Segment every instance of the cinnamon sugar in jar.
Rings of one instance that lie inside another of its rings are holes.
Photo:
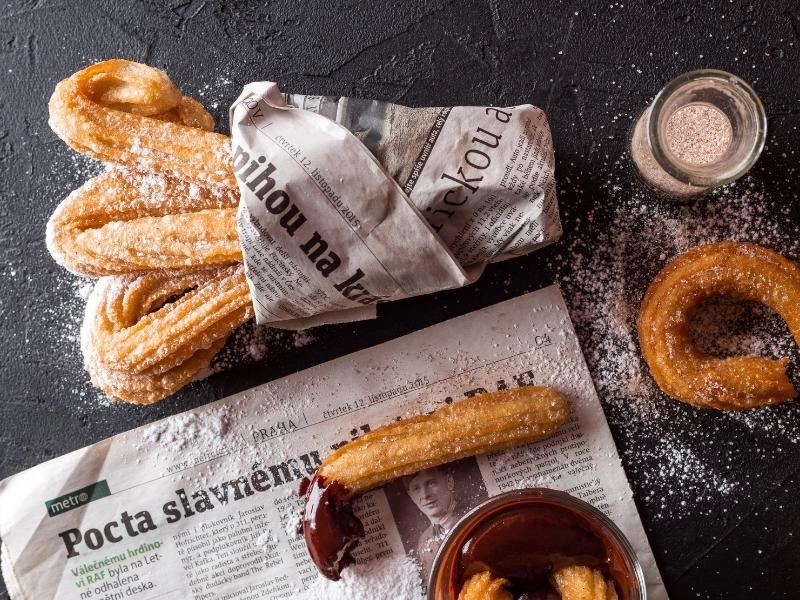
[[[766,117],[763,106],[752,88],[740,78],[723,71],[708,69],[686,73],[673,80],[664,87],[638,119],[631,138],[631,157],[641,178],[650,186],[670,198],[683,199],[699,196],[711,189],[734,181],[746,173],[757,160],[764,146],[766,135]]]

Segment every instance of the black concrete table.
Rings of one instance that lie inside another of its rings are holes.
[[[89,2],[37,0],[6,0],[0,9],[0,362],[0,478],[130,428],[194,407],[294,371],[537,288],[557,278],[569,305],[582,282],[571,277],[570,252],[579,237],[588,257],[614,222],[602,208],[638,184],[624,165],[630,121],[665,82],[682,71],[711,66],[736,72],[755,84],[766,105],[772,127],[767,150],[745,185],[761,186],[767,206],[788,207],[776,224],[788,231],[797,224],[800,180],[794,177],[800,120],[800,3],[786,0],[765,2],[656,0],[635,2],[430,0],[398,3],[332,1],[305,7],[291,0],[257,3],[206,0]],[[559,244],[530,256],[491,267],[477,286],[385,306],[380,321],[319,329],[305,346],[277,336],[277,349],[253,364],[242,364],[189,387],[156,406],[142,408],[104,403],[83,372],[77,336],[82,312],[81,286],[50,259],[44,244],[44,224],[59,200],[98,169],[69,150],[47,127],[47,100],[57,81],[93,61],[120,55],[166,69],[186,94],[199,98],[213,111],[221,131],[227,131],[227,106],[249,80],[271,79],[296,92],[381,98],[411,105],[534,103],[547,111],[554,132],[565,237]],[[774,434],[763,428],[720,427],[718,414],[696,412],[654,393],[651,400],[662,419],[654,429],[631,428],[605,386],[600,393],[671,598],[800,598],[800,503],[798,499],[799,446],[790,430],[800,422],[798,406],[779,407],[767,416],[781,423]],[[724,494],[708,487],[713,508],[693,515],[697,487],[676,485],[660,504],[653,502],[649,476],[675,459],[658,453],[659,438],[668,434],[679,440],[704,427],[715,434],[694,459],[726,468],[732,477],[750,484]],[[573,314],[591,369],[599,376],[601,350],[585,316]],[[546,269],[558,260],[557,273]]]

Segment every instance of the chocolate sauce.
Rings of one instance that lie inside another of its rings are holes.
[[[590,523],[570,510],[553,504],[540,504],[511,508],[496,515],[473,530],[461,549],[460,558],[460,570],[462,581],[477,572],[488,570],[495,575],[508,579],[511,583],[510,590],[518,600],[557,597],[548,582],[550,575],[559,568],[570,565],[581,565],[601,569],[608,577],[611,572],[611,557],[604,539]]]
[[[306,500],[301,527],[310,556],[313,561],[324,576],[335,581],[339,579],[341,570],[355,561],[351,553],[365,533],[363,525],[354,514],[348,490],[336,481],[327,484],[324,477],[315,476],[312,480],[304,479],[301,483],[300,494],[305,496]]]

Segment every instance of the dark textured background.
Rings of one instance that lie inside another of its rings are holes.
[[[763,201],[793,208],[781,219],[798,221],[794,147],[799,140],[800,3],[785,0],[756,3],[722,0],[703,2],[656,0],[637,2],[424,0],[402,3],[335,1],[305,5],[289,0],[271,2],[167,1],[57,2],[32,0],[4,2],[0,11],[0,356],[0,478],[128,429],[207,402],[282,375],[537,288],[556,276],[571,302],[570,263],[549,274],[545,265],[562,256],[570,238],[582,237],[587,253],[609,223],[603,216],[610,176],[623,191],[638,184],[613,165],[624,160],[629,122],[664,83],[681,72],[707,65],[732,71],[754,82],[767,107],[771,130],[767,151],[749,178],[768,191]],[[46,101],[56,82],[93,61],[120,56],[163,67],[185,92],[204,101],[227,132],[227,106],[247,81],[270,78],[297,92],[382,98],[412,105],[479,104],[513,105],[527,100],[547,110],[554,133],[565,238],[558,245],[523,259],[491,267],[477,286],[386,306],[380,321],[319,329],[310,344],[296,348],[290,339],[262,360],[214,376],[153,407],[108,406],[92,388],[82,368],[77,336],[82,307],[76,282],[50,259],[44,244],[44,224],[58,201],[96,169],[67,149],[47,127]],[[643,466],[636,456],[654,456],[658,433],[625,427],[612,402],[604,405],[671,598],[800,598],[800,508],[798,482],[800,459],[797,437],[720,427],[717,414],[697,412],[659,396],[652,400],[692,428],[717,427],[718,440],[705,446],[701,459],[723,466],[751,484],[734,494],[713,496],[713,510],[692,514],[697,489],[677,486],[657,508],[645,474],[671,458],[656,456]],[[593,371],[588,323],[575,321]],[[798,423],[796,407],[774,409],[782,423]],[[598,218],[580,218],[591,209]]]

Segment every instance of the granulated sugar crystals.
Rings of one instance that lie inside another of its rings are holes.
[[[677,110],[668,118],[665,130],[668,147],[674,156],[680,160],[695,165],[710,165],[721,159],[730,146],[732,135],[732,128],[729,120],[721,111],[708,104],[690,104]]]

